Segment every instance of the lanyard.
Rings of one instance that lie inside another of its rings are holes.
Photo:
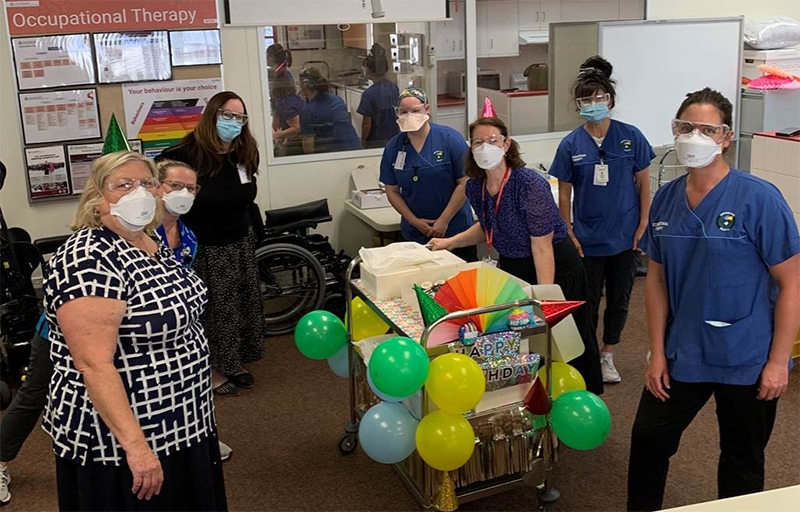
[[[510,167],[507,167],[498,193],[494,208],[494,216],[491,228],[488,227],[488,219],[486,209],[486,201],[485,201],[488,177],[484,184],[482,192],[482,203],[484,207],[483,215],[484,219],[484,226],[486,226],[486,240],[489,254],[491,254],[493,246],[493,240],[494,226],[496,222],[502,195],[510,174]]]

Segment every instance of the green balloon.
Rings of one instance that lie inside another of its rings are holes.
[[[413,340],[403,337],[396,337],[385,341],[377,347],[370,358],[368,370],[373,384],[383,394],[395,397],[407,397],[419,390],[427,379],[429,367],[429,359],[426,351],[420,344]]]
[[[310,312],[303,316],[296,326],[295,331],[295,342],[298,349],[304,356],[317,360],[326,359],[336,354],[348,341],[348,332],[343,322],[332,313],[320,310]]]
[[[566,445],[577,450],[591,450],[602,444],[609,435],[611,426],[611,415],[606,405],[596,394],[583,390],[576,390],[562,394],[553,403],[550,417],[552,426],[559,439]]]

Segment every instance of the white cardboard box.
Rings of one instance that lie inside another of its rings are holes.
[[[433,260],[412,266],[396,269],[387,269],[376,270],[366,263],[361,263],[361,278],[364,285],[370,293],[374,294],[379,299],[384,299],[404,296],[404,282],[410,288],[412,283],[428,280],[419,278],[423,275],[444,275],[448,277],[456,274],[461,266],[467,262],[447,251],[432,252]],[[416,304],[416,299],[412,288],[407,300],[408,304]],[[410,302],[410,296],[414,296],[414,300]],[[419,245],[409,243],[410,247]]]
[[[743,57],[744,61],[742,69],[743,77],[754,79],[760,77],[763,73],[758,69],[758,65],[766,64],[772,66],[777,66],[786,71],[800,76],[800,47],[771,50],[743,50]]]
[[[391,205],[385,192],[380,188],[377,177],[373,170],[367,168],[363,165],[359,165],[351,174],[354,183],[355,189],[351,191],[351,199],[356,206],[361,209],[370,209],[386,207],[390,207]]]

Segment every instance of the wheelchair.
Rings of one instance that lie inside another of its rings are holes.
[[[290,333],[304,314],[314,310],[325,309],[343,318],[346,310],[345,297],[345,272],[351,260],[343,251],[336,252],[324,235],[312,232],[318,225],[332,220],[326,198],[295,206],[265,211],[265,218],[260,230],[262,234],[255,256],[259,275],[262,302],[264,314],[265,335],[280,335]],[[253,221],[261,223],[261,215],[256,215]]]

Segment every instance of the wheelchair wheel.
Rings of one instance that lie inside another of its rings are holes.
[[[258,248],[255,255],[259,275],[266,335],[279,335],[291,332],[301,317],[307,312],[321,308],[325,294],[325,270],[312,253],[301,247],[291,244],[273,244]]]

